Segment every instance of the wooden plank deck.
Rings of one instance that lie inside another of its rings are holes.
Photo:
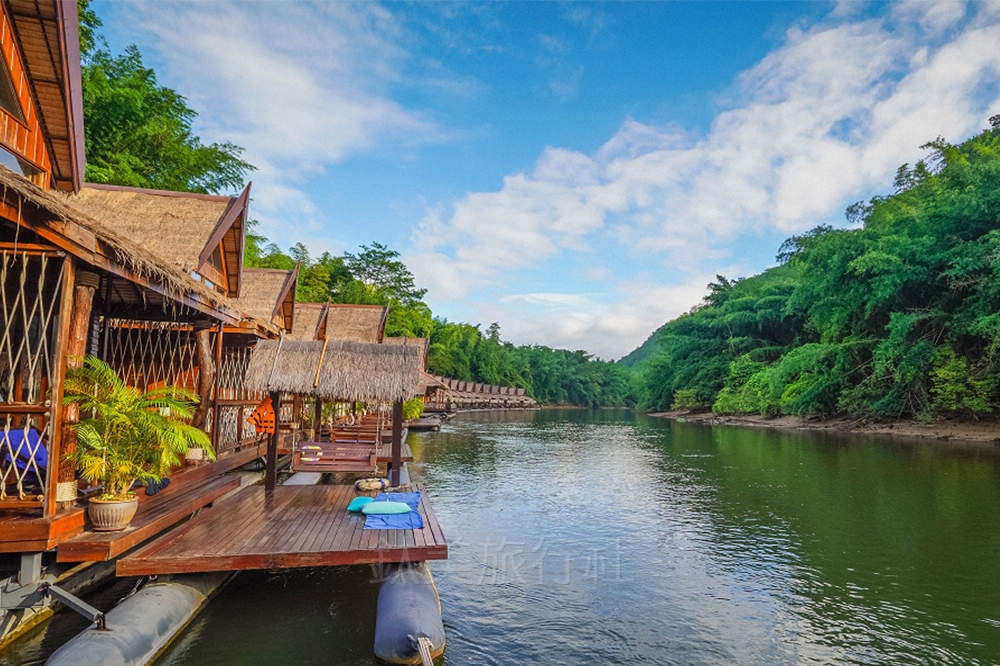
[[[239,487],[240,479],[235,476],[221,476],[197,482],[169,496],[169,487],[164,491],[162,500],[141,502],[139,511],[129,527],[119,532],[85,532],[57,546],[57,562],[106,561],[153,537],[225,494]]]
[[[85,526],[85,505],[82,501],[48,519],[37,515],[0,512],[0,553],[40,551],[47,551],[83,533]],[[219,475],[265,455],[267,446],[261,442],[245,446],[239,452],[226,452],[217,461],[190,464],[176,471],[171,475],[172,483],[162,494],[148,499],[143,493],[139,492],[140,506],[147,501],[162,499],[190,484],[194,484]]]
[[[384,463],[392,461],[391,441],[383,441],[376,449],[377,462]],[[404,437],[401,447],[401,462],[413,462],[414,458],[411,450]]]
[[[259,486],[248,487],[204,510],[185,524],[117,562],[118,576],[319,566],[418,561],[447,558],[447,543],[439,524],[424,494],[419,507],[425,526],[417,530],[364,530],[365,516],[346,512],[346,506],[355,495],[354,486],[280,486],[269,492]]]

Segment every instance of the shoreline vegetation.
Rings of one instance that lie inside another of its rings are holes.
[[[786,240],[779,249],[775,266],[749,278],[716,277],[703,301],[689,312],[662,326],[644,345],[621,361],[642,376],[640,407],[646,411],[688,410],[718,414],[699,418],[716,422],[767,423],[790,417],[793,423],[859,424],[860,431],[896,434],[900,429],[915,436],[994,439],[993,435],[955,424],[995,422],[1000,414],[1000,188],[1000,114],[989,117],[990,128],[955,146],[940,137],[922,147],[930,152],[927,159],[899,167],[891,193],[847,207],[848,228],[821,225]]]
[[[824,419],[794,416],[763,417],[755,414],[725,415],[704,411],[674,410],[652,413],[648,416],[683,422],[717,426],[730,426],[748,428],[762,428],[789,431],[812,432],[825,432],[834,434],[890,437],[895,439],[920,440],[995,450],[1000,450],[1000,422],[993,419],[985,419],[980,421],[950,420],[923,422],[907,419],[884,421],[872,421],[847,417],[836,417]]]

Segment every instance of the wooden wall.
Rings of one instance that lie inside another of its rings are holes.
[[[0,47],[4,63],[8,70],[25,119],[23,122],[0,107],[0,145],[22,158],[40,171],[41,175],[31,179],[38,185],[47,189],[52,168],[51,159],[46,145],[44,133],[32,93],[28,77],[5,3],[0,2]]]

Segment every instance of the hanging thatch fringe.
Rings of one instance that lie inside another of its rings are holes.
[[[245,380],[247,389],[316,395],[324,400],[365,401],[391,401],[411,398],[419,381],[419,353],[415,347],[391,346],[343,341],[329,341],[323,356],[323,341],[299,341],[285,340],[279,351],[279,341],[262,340],[258,342],[252,353]],[[314,387],[318,365],[320,378]]]
[[[17,195],[19,200],[29,203],[59,221],[70,222],[94,234],[94,238],[101,244],[107,256],[142,278],[160,284],[167,296],[180,297],[195,294],[217,307],[232,307],[231,301],[208,287],[193,280],[185,270],[174,266],[167,266],[159,259],[132,240],[124,238],[116,232],[71,205],[72,195],[51,191],[43,191],[25,178],[0,165],[0,185],[5,196],[9,191]]]

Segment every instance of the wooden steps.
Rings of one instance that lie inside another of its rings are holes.
[[[57,546],[57,562],[107,561],[157,535],[199,509],[240,486],[240,479],[236,476],[222,476],[197,480],[174,490],[169,486],[153,497],[146,496],[140,491],[140,503],[139,510],[130,527],[120,532],[85,532]]]

